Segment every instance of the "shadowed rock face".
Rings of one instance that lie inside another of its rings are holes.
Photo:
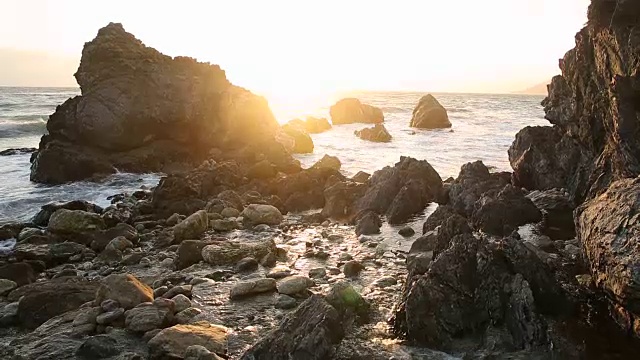
[[[589,23],[576,35],[576,47],[568,52],[560,62],[562,75],[554,78],[549,87],[549,95],[543,102],[547,118],[554,126],[555,131],[547,130],[548,136],[544,141],[523,141],[531,136],[532,128],[524,128],[508,152],[516,180],[523,185],[535,189],[545,190],[555,187],[565,187],[578,202],[594,196],[608,187],[615,180],[640,175],[640,139],[638,135],[640,124],[637,113],[640,102],[640,80],[638,76],[640,47],[640,39],[636,26],[640,18],[640,4],[633,1],[619,1],[616,11],[616,0],[593,0],[589,10]],[[543,139],[546,135],[533,137]]]
[[[206,157],[212,148],[237,148],[247,144],[272,144],[278,125],[265,99],[230,83],[219,66],[202,63],[187,57],[172,58],[146,46],[118,24],[111,23],[99,31],[95,39],[85,44],[80,65],[75,75],[83,95],[69,99],[58,107],[47,123],[48,134],[42,138],[37,156],[33,161],[31,179],[36,182],[59,183],[87,178],[97,174],[113,173],[115,169],[135,172],[158,171],[172,163],[198,163]]]
[[[412,127],[426,129],[449,128],[452,126],[446,110],[437,100],[437,99],[430,94],[429,94],[422,97],[414,110],[410,125]]]

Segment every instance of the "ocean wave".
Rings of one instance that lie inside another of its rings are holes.
[[[14,117],[7,119],[6,118],[0,119],[0,138],[11,138],[35,135],[41,135],[46,133],[46,122],[42,116],[23,116],[21,117]]]
[[[399,107],[389,106],[387,107],[381,107],[381,110],[385,113],[403,113],[409,112],[413,111],[410,109]]]

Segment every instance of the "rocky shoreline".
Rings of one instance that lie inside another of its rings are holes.
[[[508,151],[514,173],[492,172],[480,161],[463,165],[457,178],[442,179],[427,161],[401,156],[396,165],[346,178],[340,171],[340,159],[328,155],[306,170],[290,154],[314,151],[310,134],[332,128],[326,119],[295,120],[284,126],[277,125],[265,100],[229,83],[219,67],[186,58],[169,58],[143,44],[117,24],[109,24],[85,47],[77,78],[83,94],[60,105],[47,124],[48,130],[32,158],[32,180],[50,184],[94,178],[120,170],[139,172],[161,171],[166,174],[155,188],[111,196],[111,205],[103,208],[81,200],[46,205],[28,222],[0,226],[0,240],[15,241],[15,246],[0,255],[0,359],[192,359],[630,359],[640,350],[637,217],[639,161],[636,140],[638,91],[636,87],[639,47],[633,25],[640,21],[640,6],[630,2],[592,0],[588,23],[561,64],[563,75],[553,79],[544,107],[552,127],[524,128]],[[344,99],[331,108],[332,125],[358,122],[376,125],[357,135],[371,141],[390,141],[381,110],[354,99]],[[417,105],[411,126],[427,128],[451,127],[446,111],[430,94]]]

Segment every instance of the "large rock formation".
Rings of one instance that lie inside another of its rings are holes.
[[[632,1],[593,0],[588,12],[588,25],[576,35],[576,47],[568,52],[560,62],[562,75],[554,78],[549,87],[549,95],[543,102],[547,119],[553,124],[553,128],[525,128],[518,135],[509,152],[510,161],[514,170],[514,177],[519,183],[532,189],[566,188],[578,202],[590,197],[607,188],[610,183],[618,179],[637,176],[640,172],[640,139],[637,134],[640,123],[636,111],[640,92],[640,84],[638,79],[640,43],[635,26],[640,16],[640,4]]]
[[[377,124],[371,128],[365,128],[360,130],[356,130],[354,133],[355,135],[363,140],[374,142],[389,142],[392,140],[392,136],[382,124]]]
[[[32,164],[31,180],[46,183],[59,183],[84,179],[96,175],[113,173],[117,170],[136,172],[162,171],[171,163],[196,164],[207,158],[212,148],[230,149],[249,144],[260,146],[276,146],[274,136],[279,127],[265,99],[230,83],[220,67],[185,57],[172,58],[146,46],[118,24],[111,23],[99,31],[95,39],[85,44],[80,65],[75,75],[83,95],[69,99],[58,107],[47,123],[48,134],[42,137],[38,153]]]
[[[339,101],[330,108],[331,122],[335,125],[357,123],[380,123],[384,122],[384,116],[382,110],[373,106],[361,103],[359,99],[353,98],[346,98]]]
[[[437,100],[437,99],[430,94],[429,94],[422,97],[414,110],[410,125],[412,127],[427,129],[448,128],[452,126],[446,110]]]

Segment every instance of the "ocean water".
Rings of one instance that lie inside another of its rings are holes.
[[[279,99],[270,101],[276,117],[282,123],[302,114],[328,117],[329,106],[341,97],[354,96],[369,104],[380,107],[385,115],[385,125],[393,137],[392,142],[384,144],[367,142],[356,137],[352,132],[370,125],[358,124],[336,126],[328,132],[312,135],[315,145],[315,153],[297,156],[303,164],[309,166],[326,154],[339,157],[343,164],[343,172],[350,176],[360,171],[372,172],[385,166],[394,164],[403,155],[428,160],[444,179],[450,176],[457,176],[460,166],[469,161],[481,160],[497,171],[510,171],[507,150],[517,132],[526,125],[547,125],[540,103],[543,96],[460,94],[434,94],[448,110],[453,127],[449,129],[429,131],[409,128],[409,124],[414,106],[424,93],[394,92],[361,92],[317,97],[300,102]],[[155,186],[159,179],[160,174],[117,174],[98,183],[81,182],[56,186],[34,184],[29,181],[29,154],[10,156],[0,156],[0,223],[28,220],[47,202],[83,199],[105,206],[109,203],[107,197],[114,194],[133,191],[143,186]],[[40,138],[46,131],[46,120],[59,104],[79,93],[77,88],[0,88],[0,151],[8,148],[37,147]]]

